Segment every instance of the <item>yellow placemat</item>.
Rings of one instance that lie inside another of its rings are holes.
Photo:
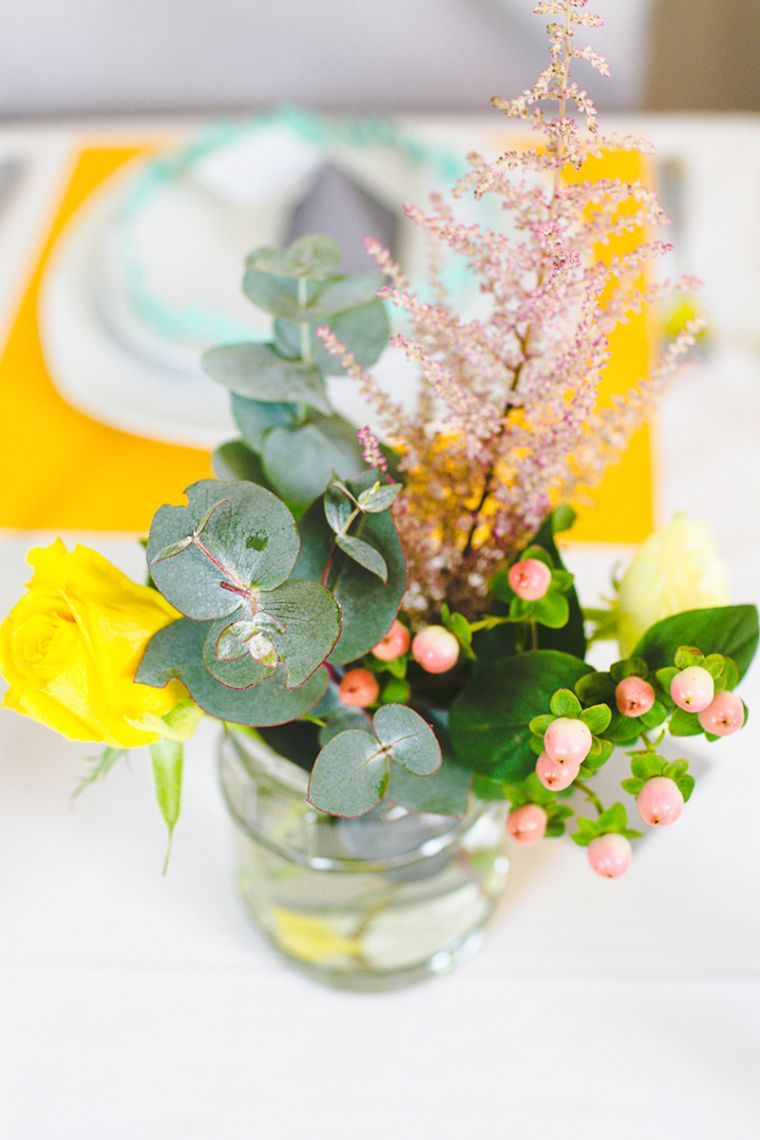
[[[84,415],[65,402],[52,383],[42,353],[38,320],[39,290],[53,247],[70,218],[105,179],[147,148],[100,146],[81,150],[0,359],[0,421],[3,430],[0,451],[0,526],[24,529],[78,530],[146,532],[155,509],[163,502],[176,501],[183,487],[210,474],[210,455],[199,450],[155,442],[112,429]],[[571,537],[586,541],[637,542],[651,531],[653,511],[652,460],[649,430],[638,431],[622,461],[608,473],[592,507],[584,507]],[[605,396],[622,391],[647,372],[653,344],[647,316],[636,316],[616,331],[612,344],[614,356],[605,376]],[[588,164],[586,170],[604,177],[640,178],[644,172],[639,155],[617,152]],[[606,257],[622,252],[638,241],[635,234],[619,238],[603,250]]]
[[[210,474],[210,455],[204,451],[152,441],[107,427],[69,406],[52,384],[42,353],[38,319],[40,286],[52,251],[67,222],[99,184],[142,150],[138,148],[110,147],[86,147],[78,156],[38,262],[25,293],[0,362],[0,419],[3,441],[0,451],[0,526],[27,529],[75,529],[145,533],[158,505],[176,500],[185,485]]]

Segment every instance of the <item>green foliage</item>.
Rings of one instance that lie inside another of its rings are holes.
[[[327,585],[340,605],[343,617],[341,636],[329,659],[337,665],[343,665],[365,655],[385,635],[395,618],[406,584],[406,565],[398,536],[389,510],[380,513],[361,513],[352,524],[352,535],[369,545],[381,555],[387,568],[387,583],[334,546],[335,533],[326,518],[323,502],[318,501],[311,506],[300,522],[302,549],[293,573],[300,578],[321,581],[327,568]],[[348,482],[347,488],[355,499],[367,488],[374,486],[375,478],[371,472]]]
[[[182,618],[161,630],[149,642],[137,672],[136,681],[156,687],[163,687],[174,677],[184,684],[194,701],[209,715],[219,720],[254,727],[282,724],[303,715],[320,702],[327,688],[329,675],[322,667],[298,688],[288,689],[285,683],[284,667],[280,666],[252,689],[241,690],[233,689],[212,677],[204,665],[201,657],[210,624]]]
[[[531,747],[531,724],[537,709],[546,708],[558,688],[572,688],[580,677],[591,670],[583,660],[561,652],[542,650],[503,658],[478,669],[462,693],[454,700],[450,712],[450,732],[457,762],[468,769],[506,781],[518,781],[528,774],[535,762]]]
[[[445,757],[439,768],[429,776],[417,776],[398,765],[391,765],[390,778],[386,798],[410,811],[451,816],[463,816],[468,807],[471,773]]]
[[[248,342],[215,347],[203,354],[202,366],[209,376],[235,394],[266,403],[280,404],[286,402],[305,405],[328,416],[332,410],[326,391],[324,377],[315,365],[298,360],[287,359],[280,355],[273,345]]]
[[[593,820],[582,818],[577,818],[577,831],[570,836],[577,845],[586,847],[595,839],[606,834],[620,834],[628,838],[639,838],[642,833],[628,827],[626,808],[621,803],[615,803],[601,813],[597,819]]]
[[[345,478],[359,475],[366,467],[354,427],[337,415],[326,416],[314,413],[306,422],[285,426],[274,426],[266,433],[261,446],[261,459],[262,469],[269,484],[289,504],[301,509],[305,508],[322,493],[336,470]]]
[[[150,753],[153,771],[156,799],[162,816],[167,827],[168,837],[166,856],[163,871],[167,870],[170,857],[173,832],[180,813],[183,764],[183,748],[180,742],[164,739],[160,739],[150,745]]]
[[[576,718],[581,714],[581,707],[580,703],[575,695],[571,690],[563,688],[556,691],[551,698],[549,705],[553,717]]]
[[[675,781],[686,802],[691,797],[695,783],[694,779],[688,772],[688,761],[684,759],[670,761],[653,751],[632,752],[631,777],[621,781],[622,788],[632,796],[638,796],[647,780],[657,777],[667,777]]]
[[[289,511],[275,495],[256,484],[202,480],[185,489],[189,506],[162,506],[152,521],[147,550],[148,564],[157,589],[182,613],[196,620],[206,620],[230,615],[251,590],[270,590],[280,585],[288,576],[298,556],[299,540],[295,521]]]
[[[91,769],[78,783],[72,794],[72,800],[76,800],[85,790],[100,779],[105,777],[116,763],[127,756],[127,750],[120,748],[104,747],[100,756],[91,760]]]
[[[441,621],[444,627],[456,637],[462,655],[469,660],[474,661],[476,657],[472,647],[473,636],[472,625],[464,615],[456,612],[452,613],[447,605],[443,604],[441,608]]]
[[[561,800],[558,795],[543,786],[534,772],[530,772],[521,782],[515,783],[492,781],[485,777],[476,776],[474,780],[474,790],[485,799],[503,799],[509,802],[512,810],[530,803],[536,804],[544,809],[547,815],[546,837],[550,838],[559,837],[565,833],[567,822],[574,814],[574,808]]]
[[[733,659],[740,680],[749,667],[757,648],[759,636],[757,607],[750,605],[740,605],[686,611],[658,622],[644,634],[635,650],[635,655],[645,659],[650,669],[654,671],[673,665],[677,650],[684,646],[697,645],[702,652],[717,653]]]
[[[374,717],[372,729],[348,729],[332,737],[320,751],[311,774],[308,796],[309,802],[320,810],[343,817],[354,817],[365,814],[379,802],[388,787],[391,765],[399,765],[414,777],[430,776],[440,767],[442,759],[440,745],[430,725],[411,709],[402,705],[390,704],[379,707]]]

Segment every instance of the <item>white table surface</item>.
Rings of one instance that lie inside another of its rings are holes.
[[[513,853],[512,881],[480,954],[451,977],[388,996],[356,996],[324,990],[284,967],[250,928],[234,895],[230,836],[212,762],[213,732],[205,726],[188,748],[183,808],[170,873],[160,877],[165,833],[152,800],[149,766],[139,753],[70,807],[69,796],[90,751],[10,713],[0,714],[0,1139],[5,1140],[257,1140],[493,1137],[646,1140],[755,1140],[760,1133],[760,837],[755,806],[760,800],[760,720],[714,749],[700,741],[689,754],[712,758],[712,765],[676,827],[647,838],[628,877],[613,883],[587,871],[583,853],[565,840]],[[760,368],[748,322],[737,332],[726,325],[710,358],[667,400],[658,428],[662,518],[683,507],[713,523],[733,572],[736,600],[760,600],[760,552],[757,529]],[[22,134],[31,163],[26,190],[12,210],[0,214],[0,329],[6,326],[77,128],[67,125]],[[711,296],[736,291],[735,270],[751,292],[760,249],[748,245],[744,261],[726,253],[726,241],[738,241],[741,219],[723,212],[689,231],[690,247],[712,262]],[[23,551],[51,535],[0,533],[0,613],[12,605],[28,575]],[[579,546],[571,559],[589,603],[604,588],[610,565],[625,551]],[[127,571],[139,573],[141,555],[130,538],[76,536],[92,542]],[[689,125],[702,157],[731,130],[756,141],[756,124]],[[757,671],[744,694],[758,708]],[[745,234],[756,234],[754,214],[747,212]]]

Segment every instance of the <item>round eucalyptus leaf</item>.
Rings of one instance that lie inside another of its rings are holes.
[[[303,684],[308,678],[327,658],[338,640],[341,629],[341,612],[338,604],[330,591],[314,581],[290,579],[274,590],[260,595],[259,603],[263,616],[270,620],[265,628],[285,669],[288,687],[296,687]]]
[[[262,635],[256,631],[249,608],[241,608],[228,617],[209,624],[202,650],[203,664],[211,676],[228,688],[242,690],[251,688],[273,673],[279,661],[272,642],[265,638],[267,645],[262,645]],[[258,658],[251,653],[251,646],[258,651]]]
[[[241,440],[236,439],[224,443],[217,448],[213,454],[212,461],[213,472],[217,479],[231,481],[247,481],[266,486],[266,478],[259,457]]]
[[[246,342],[215,347],[203,354],[202,366],[209,376],[236,394],[263,402],[284,403],[303,403],[328,415],[332,411],[322,376],[317,368],[297,360],[290,360],[280,355],[273,345]]]
[[[374,716],[374,730],[380,742],[389,748],[393,760],[409,771],[419,776],[429,776],[440,767],[442,760],[440,744],[431,726],[415,711],[404,705],[391,703],[380,707]]]
[[[361,367],[368,368],[376,363],[387,345],[390,333],[390,327],[385,305],[379,298],[367,302],[327,318],[321,317],[317,319],[309,313],[309,360],[325,375],[341,375],[345,373],[343,365],[334,355],[326,350],[316,332],[317,328],[328,325],[338,338],[354,356]],[[302,353],[301,321],[279,319],[275,321],[274,331],[276,344],[286,356],[300,357]]]
[[[185,685],[196,704],[209,715],[219,720],[256,727],[272,726],[287,723],[307,713],[322,700],[327,690],[329,678],[325,668],[320,669],[302,686],[296,689],[286,689],[284,670],[281,666],[271,675],[252,688],[241,690],[229,688],[211,676],[202,661],[202,652],[209,624],[182,618],[161,630],[149,642],[137,672],[137,682],[163,688],[171,679],[178,679]]]
[[[159,509],[152,523],[147,549],[148,565],[157,588],[182,613],[197,620],[225,617],[238,608],[247,591],[274,588],[288,577],[299,553],[299,536],[293,516],[276,495],[254,483],[202,480],[187,488],[188,507],[163,506]]]
[[[359,473],[365,465],[363,455],[353,427],[340,417],[314,415],[307,423],[294,428],[276,427],[267,433],[262,446],[262,463],[268,480],[286,501],[298,507],[305,507],[323,493],[335,472],[346,479]]]
[[[231,409],[233,417],[245,443],[256,452],[260,452],[266,433],[273,427],[291,426],[295,422],[296,412],[295,406],[289,403],[275,403],[256,400],[233,394],[231,398]]]
[[[394,803],[411,811],[463,817],[468,805],[471,773],[449,760],[444,760],[439,769],[429,776],[418,776],[397,764],[391,766],[389,786],[386,795]]]
[[[374,807],[382,797],[388,782],[389,764],[388,757],[371,734],[362,730],[352,729],[340,733],[328,742],[317,757],[309,782],[308,800],[317,809],[334,815],[351,818],[363,815]]]
[[[319,279],[333,273],[341,263],[342,251],[337,241],[328,235],[322,234],[306,234],[297,238],[286,248],[259,247],[247,256],[246,263],[247,267],[270,275],[295,278],[312,277]]]

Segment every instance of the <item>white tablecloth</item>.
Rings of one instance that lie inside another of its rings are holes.
[[[89,752],[7,712],[0,723],[0,1133],[9,1140],[288,1140],[303,1135],[318,1140],[559,1136],[582,1140],[712,1140],[717,1136],[756,1140],[760,1130],[760,909],[758,905],[760,738],[757,715],[743,733],[715,747],[688,741],[689,753],[713,762],[676,827],[646,839],[627,878],[605,882],[588,872],[584,854],[567,840],[514,852],[511,884],[479,955],[451,977],[388,996],[354,996],[323,990],[281,965],[249,926],[233,893],[230,833],[212,764],[213,732],[204,727],[188,749],[183,811],[168,877],[159,875],[165,842],[145,760],[138,754],[70,807],[69,797]],[[760,575],[756,511],[760,486],[755,458],[760,421],[758,363],[751,346],[726,343],[669,399],[660,420],[661,515],[683,506],[713,523],[733,570],[736,600],[758,600]],[[6,612],[27,578],[24,549],[50,535],[0,536],[0,612]],[[582,547],[571,558],[589,603],[604,587],[610,566],[623,550]],[[89,538],[127,571],[139,572],[141,554],[129,540]],[[0,273],[0,302],[16,288],[6,261]],[[744,694],[758,703],[756,673]]]

